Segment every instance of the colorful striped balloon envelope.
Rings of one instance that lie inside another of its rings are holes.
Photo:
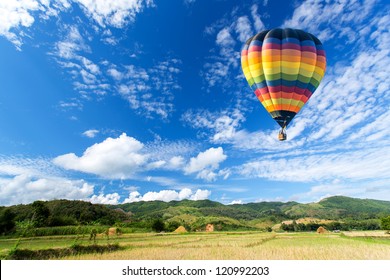
[[[261,103],[282,128],[283,131],[294,117],[298,113],[314,92],[319,85],[325,73],[326,63],[325,53],[322,44],[319,39],[312,35],[301,30],[288,28],[284,29],[277,29],[263,31],[248,39],[241,52],[241,64],[243,72],[248,83],[255,93]]]

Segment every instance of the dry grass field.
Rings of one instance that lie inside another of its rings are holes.
[[[383,233],[372,232],[374,237],[382,234],[383,238],[372,238],[369,231],[364,233],[367,235],[359,235],[355,237],[347,237],[341,234],[293,233],[247,233],[212,233],[168,235],[133,235],[121,237],[117,240],[121,246],[126,246],[125,250],[110,253],[74,256],[68,259],[142,259],[165,260],[221,260],[226,259],[249,260],[259,259],[278,260],[334,260],[383,259],[390,260],[390,236],[385,237]]]
[[[103,238],[97,240],[97,244],[118,244],[124,249],[117,251],[102,254],[98,253],[74,255],[68,256],[62,259],[105,260],[126,260],[130,259],[145,260],[251,260],[259,259],[280,260],[390,260],[390,236],[382,231],[368,231],[362,232],[330,233],[326,234],[308,233],[275,233],[233,232],[194,233],[186,234],[147,234],[143,233],[129,234],[113,237],[108,240]],[[17,249],[35,249],[62,248],[70,246],[75,242],[75,237],[65,236],[67,237],[36,238],[22,239]],[[0,239],[0,249],[3,256],[8,251],[16,241]],[[92,244],[86,237],[77,239],[78,243],[83,245]]]

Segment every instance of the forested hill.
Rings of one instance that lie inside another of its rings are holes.
[[[157,201],[143,202],[145,201],[116,205],[107,206],[113,208],[119,208],[131,213],[133,217],[140,218],[173,217],[179,215],[186,214],[198,216],[220,216],[238,219],[250,220],[270,216],[289,218],[294,218],[311,217],[323,219],[330,219],[359,218],[363,219],[378,218],[383,216],[390,215],[390,201],[384,201],[369,199],[360,199],[341,196],[336,196],[323,199],[317,203],[313,203],[303,204],[295,202],[263,202],[243,204],[226,205],[216,202],[207,200],[197,201],[184,200],[167,202]]]
[[[263,202],[243,204],[227,205],[208,200],[196,201],[189,200],[165,202],[160,201],[138,202],[115,205],[102,205],[81,201],[56,200],[50,201],[36,201],[31,204],[0,207],[0,233],[9,232],[16,228],[43,227],[91,225],[120,225],[126,227],[142,228],[144,230],[151,230],[153,223],[157,220],[165,224],[167,230],[174,230],[178,225],[183,225],[192,230],[202,229],[206,224],[211,223],[219,226],[218,230],[253,229],[259,229],[270,228],[287,220],[297,220],[301,218],[314,218],[322,220],[330,220],[334,222],[349,222],[351,228],[359,228],[359,225],[350,221],[357,221],[366,223],[361,228],[375,229],[379,227],[379,219],[390,216],[390,201],[384,201],[368,199],[361,199],[339,196],[324,199],[317,203],[304,204],[295,202]]]

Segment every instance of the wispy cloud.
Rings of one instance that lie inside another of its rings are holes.
[[[215,36],[215,48],[210,52],[218,52],[218,55],[210,56],[204,65],[204,69],[201,73],[201,75],[205,80],[210,88],[218,85],[223,89],[229,88],[236,84],[231,81],[235,81],[239,69],[240,53],[241,45],[251,36],[255,35],[255,30],[261,29],[265,26],[257,12],[257,5],[253,5],[251,8],[252,20],[245,15],[237,16],[237,11],[234,10],[231,14],[222,19],[219,20],[205,29],[205,33],[210,36]]]
[[[137,14],[141,12],[145,8],[154,6],[153,0],[118,0],[109,2],[105,0],[73,0],[79,3],[82,8],[85,12],[85,14],[91,18],[98,23],[101,27],[112,26],[118,28],[124,27],[126,25],[134,21]]]
[[[89,130],[88,130],[82,133],[82,135],[87,137],[90,138],[94,138],[100,131],[95,129],[91,129]]]
[[[376,0],[348,1],[331,1],[325,2],[314,0],[306,0],[301,3],[294,11],[292,18],[286,21],[283,26],[287,27],[304,29],[316,35],[323,43],[334,38],[344,38],[351,44],[356,42],[360,36],[360,32],[365,32],[366,27],[364,23],[369,17],[378,1]],[[351,26],[357,26],[359,27],[352,29]]]
[[[161,60],[147,70],[147,78],[136,71],[146,71],[145,69],[131,65],[124,66],[128,69],[121,71],[105,59],[97,58],[92,47],[92,36],[100,37],[105,44],[114,45],[118,44],[118,38],[114,36],[110,28],[122,28],[134,22],[136,15],[140,13],[146,8],[155,6],[153,0],[123,0],[111,2],[104,1],[76,0],[71,1],[63,0],[46,1],[30,0],[12,0],[0,2],[0,36],[4,36],[20,50],[24,34],[32,35],[29,29],[35,21],[46,21],[53,17],[57,17],[61,13],[72,12],[72,6],[79,5],[87,18],[83,17],[77,17],[65,23],[60,17],[56,22],[58,32],[50,35],[56,42],[49,53],[65,71],[66,75],[70,78],[74,88],[80,95],[67,100],[61,101],[58,107],[64,109],[69,110],[73,108],[82,109],[84,102],[108,94],[117,94],[118,90],[124,100],[129,102],[131,108],[137,112],[145,114],[148,118],[158,117],[166,120],[173,110],[173,91],[181,89],[176,76],[180,71],[180,60],[174,59]],[[119,83],[109,84],[111,78]],[[137,83],[133,88],[133,82]]]
[[[109,2],[104,0],[55,0],[51,1],[35,0],[9,0],[0,2],[0,36],[4,36],[10,41],[20,50],[23,43],[23,38],[25,34],[24,30],[31,27],[37,18],[40,20],[47,20],[53,16],[57,17],[60,13],[69,11],[74,3],[78,4],[82,9],[87,17],[98,24],[99,28],[105,28],[110,27],[121,28],[135,21],[137,14],[141,13],[145,8],[154,7],[154,0],[122,0]],[[106,42],[112,44],[114,39],[112,36],[105,36]]]
[[[172,112],[174,106],[172,102],[175,92],[181,89],[178,79],[178,74],[182,71],[180,70],[181,60],[174,58],[159,62],[150,68],[145,68],[133,65],[118,66],[110,63],[107,73],[113,80],[115,86],[122,97],[129,102],[131,108],[149,118],[157,116],[163,119],[167,119]]]
[[[237,130],[245,120],[243,113],[237,108],[235,108],[230,110],[228,109],[217,112],[211,112],[207,110],[200,110],[196,111],[190,110],[184,113],[182,117],[182,121],[194,128],[202,131],[206,130],[210,136],[210,140],[215,143],[228,143],[236,134]]]

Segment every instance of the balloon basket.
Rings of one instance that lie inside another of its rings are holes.
[[[279,141],[285,141],[287,139],[287,135],[285,130],[283,129],[279,131],[278,137]]]

